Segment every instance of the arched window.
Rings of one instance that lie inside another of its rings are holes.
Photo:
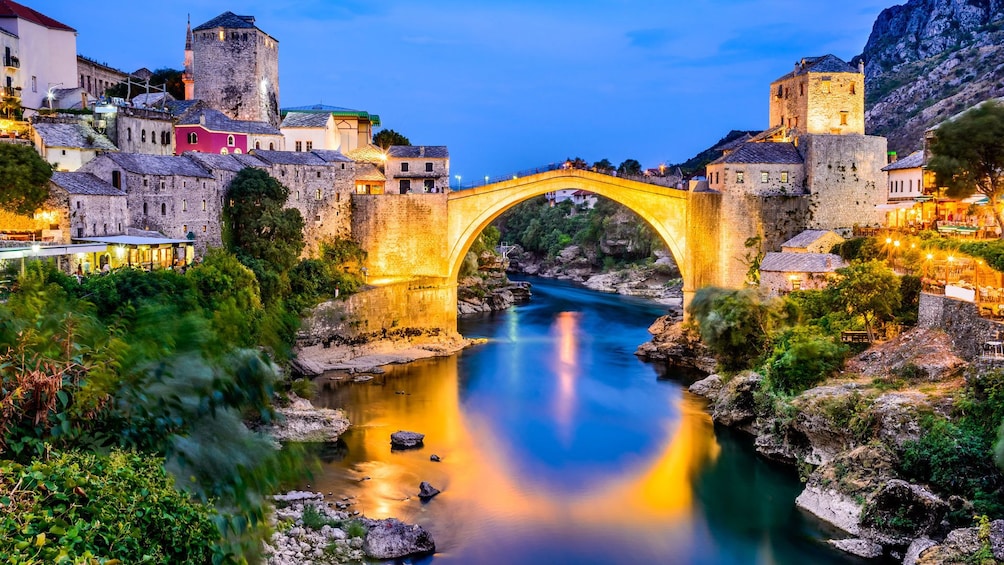
[[[161,212],[162,216],[166,216],[166,203],[162,203],[161,206]]]
[[[187,137],[189,145],[190,144],[197,144],[198,142],[198,137],[197,133],[193,132],[189,132]]]
[[[141,142],[146,142],[146,131],[144,128],[141,132]]]
[[[316,199],[319,200],[322,198],[322,189],[318,188],[316,191]]]
[[[205,211],[207,210],[207,204],[206,200],[202,200],[202,210]]]
[[[220,149],[220,154],[223,155],[227,155],[228,153],[228,149],[225,147],[224,147]]]
[[[156,144],[157,142],[157,133],[155,130],[151,130],[150,135],[150,140],[151,144]]]
[[[148,207],[147,203],[144,202],[143,207],[143,214],[146,215],[148,214]]]
[[[274,143],[269,143],[269,150],[274,150]]]
[[[132,137],[131,136],[131,128],[127,128],[127,140],[130,141],[131,141]]]
[[[235,145],[235,139],[233,135],[228,135],[227,140],[227,145],[231,147]]]
[[[260,145],[260,141],[256,141],[255,144],[255,149],[258,150],[261,148]]]
[[[241,154],[242,152],[240,148],[235,148],[234,150],[234,154]]]

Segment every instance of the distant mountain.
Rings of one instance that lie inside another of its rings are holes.
[[[855,66],[859,60],[864,59],[866,76],[866,129],[869,134],[887,136],[890,149],[904,155],[922,147],[924,129],[982,100],[1004,95],[1004,0],[910,0],[905,4],[885,9],[877,18],[863,53],[852,61]]]
[[[743,130],[731,130],[728,134],[709,148],[699,153],[685,162],[668,166],[669,170],[678,166],[686,179],[695,175],[703,175],[706,165],[718,158],[723,154],[720,148],[740,139],[741,138],[750,138],[762,132],[758,130],[749,131]]]

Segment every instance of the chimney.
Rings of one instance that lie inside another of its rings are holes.
[[[897,152],[895,151],[889,151],[887,154],[887,164],[891,164],[897,161]]]
[[[865,72],[865,64],[862,58],[860,61],[859,59],[858,69],[860,74],[864,74]]]
[[[425,155],[425,146],[419,146],[419,155],[420,157],[424,157]]]
[[[199,121],[200,125],[205,126],[206,122],[205,115],[204,113],[201,113],[199,117]]]

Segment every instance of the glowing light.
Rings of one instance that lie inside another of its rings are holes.
[[[932,260],[933,258],[933,254],[929,253],[926,255],[926,259],[928,260]]]
[[[31,247],[32,252],[36,254],[38,253],[40,249],[40,245],[38,244],[33,244]]]

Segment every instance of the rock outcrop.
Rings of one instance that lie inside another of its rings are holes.
[[[290,392],[290,405],[275,409],[279,417],[274,424],[265,427],[263,431],[279,441],[286,442],[335,442],[348,428],[350,424],[343,411],[324,408],[316,408],[307,400],[298,397]]]
[[[399,559],[407,556],[427,554],[435,551],[435,542],[430,533],[419,525],[409,525],[393,518],[382,520],[362,520],[367,527],[367,532],[362,546],[363,550],[368,557],[376,559]]]
[[[425,435],[420,433],[408,431],[398,431],[391,434],[390,439],[392,449],[397,449],[401,450],[417,448],[423,445]]]
[[[663,362],[671,366],[693,369],[706,373],[712,373],[716,369],[717,363],[710,351],[704,346],[696,332],[690,331],[681,320],[681,314],[670,314],[659,318],[647,329],[653,337],[651,341],[641,344],[634,354],[646,361]]]

